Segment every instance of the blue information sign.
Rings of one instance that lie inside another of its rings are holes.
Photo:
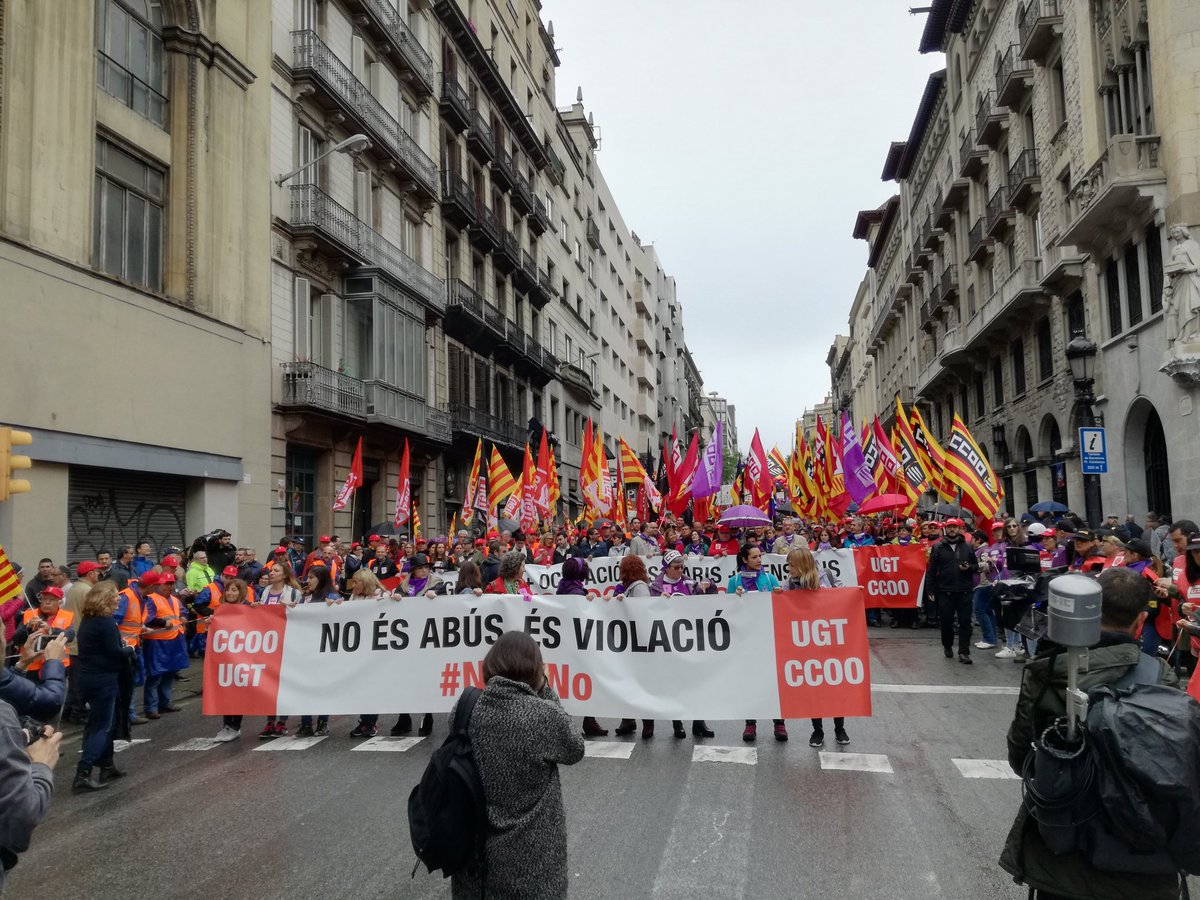
[[[1084,427],[1079,429],[1079,442],[1081,457],[1081,466],[1083,474],[1107,474],[1108,468],[1105,430],[1101,427]]]

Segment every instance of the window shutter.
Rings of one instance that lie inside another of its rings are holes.
[[[369,226],[373,226],[374,222],[373,211],[373,195],[371,179],[371,173],[367,171],[355,170],[355,201],[357,218]]]
[[[343,300],[335,294],[324,294],[320,297],[319,336],[319,364],[333,370],[337,370],[341,367],[343,350],[342,341]]]
[[[294,346],[293,357],[299,361],[308,361],[312,359],[312,352],[310,326],[311,314],[311,287],[308,279],[296,277],[294,281],[294,299],[293,308],[294,330]]]
[[[461,352],[459,348],[453,345],[447,345],[449,388],[449,397],[452,405],[463,405],[462,390],[462,385],[460,365]]]
[[[365,48],[361,37],[354,35],[351,39],[351,52],[352,74],[361,82],[366,82]]]

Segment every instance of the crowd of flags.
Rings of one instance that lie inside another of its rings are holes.
[[[775,446],[767,453],[757,429],[732,484],[732,505],[750,505],[770,514],[777,490],[784,490],[794,511],[813,519],[841,519],[851,508],[909,515],[928,491],[971,512],[979,521],[992,519],[1005,495],[989,461],[960,417],[955,414],[947,447],[939,446],[915,405],[907,412],[898,397],[890,434],[877,417],[857,428],[846,412],[828,424],[818,417],[811,443],[798,422],[793,450],[786,456]],[[701,449],[699,432],[693,433],[685,452],[675,433],[664,443],[656,471],[650,473],[626,439],[618,438],[616,459],[610,458],[601,428],[588,419],[583,432],[579,487],[584,508],[577,521],[589,523],[605,517],[624,524],[635,516],[643,520],[667,510],[679,516],[691,505],[695,520],[707,521],[720,511],[718,500],[725,464],[723,423],[718,421],[708,443]],[[451,529],[470,526],[481,515],[490,529],[502,518],[518,523],[521,529],[533,533],[541,523],[558,521],[561,483],[547,431],[543,427],[535,454],[532,442],[526,442],[521,470],[514,475],[494,444],[485,458],[483,439],[478,440],[460,511],[455,513]],[[419,518],[412,502],[410,447],[405,440],[397,486],[393,522],[397,529],[408,523],[419,537]],[[360,437],[347,478],[335,497],[334,510],[344,509],[362,482],[362,442]]]

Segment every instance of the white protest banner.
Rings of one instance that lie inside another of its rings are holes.
[[[791,718],[870,715],[870,675],[862,595],[859,589],[827,589],[727,596],[655,597],[621,601],[552,596],[468,595],[304,605],[295,608],[219,606],[210,624],[204,675],[204,714],[335,714],[448,711],[465,685],[482,685],[481,664],[490,644],[505,630],[523,630],[540,643],[552,683],[568,711],[578,715],[672,719]]]

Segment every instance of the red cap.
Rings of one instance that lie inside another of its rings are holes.
[[[1042,537],[1057,537],[1057,530],[1052,528],[1048,528],[1043,533]]]
[[[172,568],[180,566],[180,559],[174,555],[169,555],[164,557],[161,563],[163,567],[170,567]]]
[[[332,537],[327,535],[323,535],[319,537],[318,542],[322,544],[332,543]]]
[[[160,574],[150,570],[141,575],[138,581],[141,587],[147,587],[161,583],[161,578]]]
[[[273,552],[274,555],[283,554],[288,554],[289,552],[288,547],[280,545],[282,546],[277,546]]]
[[[177,580],[174,572],[170,571],[164,571],[158,574],[157,583],[161,584],[173,583]]]
[[[222,571],[222,575],[226,577],[238,577],[238,567],[231,565],[226,567]]]
[[[1003,530],[1005,527],[1005,523],[1002,521],[993,521],[990,527],[990,531],[994,531],[998,529]]]
[[[60,588],[52,586],[41,590],[38,595],[40,597],[49,595],[57,598],[61,600],[64,596],[62,591]]]
[[[381,536],[375,534],[371,534],[367,540],[372,543],[382,540]]]
[[[958,518],[950,518],[944,521],[944,526],[952,526],[963,527],[964,523],[962,519]]]
[[[475,540],[474,545],[477,546],[485,546],[485,541],[481,538]]]
[[[932,527],[936,528],[939,530],[943,529],[945,523],[937,520],[931,520],[924,523],[923,522],[923,526]]]
[[[350,546],[351,550],[360,548],[361,544],[357,542],[353,542]]]
[[[102,569],[102,566],[97,562],[90,560],[84,560],[79,563],[77,567],[77,572],[79,577],[83,577],[93,571]]]

